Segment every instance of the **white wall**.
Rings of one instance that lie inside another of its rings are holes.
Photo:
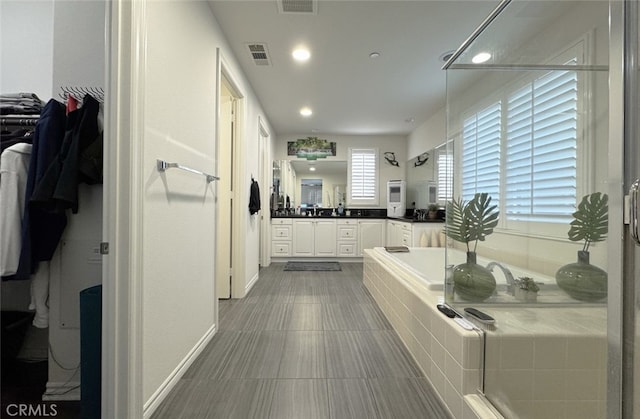
[[[355,147],[378,148],[379,154],[379,203],[374,208],[386,208],[387,197],[386,194],[386,183],[390,180],[406,180],[407,140],[405,136],[363,135],[330,135],[322,136],[321,134],[320,138],[336,143],[336,156],[326,158],[327,161],[348,161],[348,149]],[[302,138],[308,137],[308,134],[305,135],[291,135],[278,137],[274,157],[275,160],[295,160],[297,156],[287,156],[287,142]],[[393,166],[385,161],[383,155],[384,152],[391,152],[395,153],[396,160],[400,163],[399,167]]]
[[[1,65],[0,78],[0,93],[34,92],[44,101],[52,96],[53,60],[53,48],[54,0],[32,1],[20,1],[2,0],[0,4],[0,61]]]
[[[250,162],[258,162],[258,116],[270,128],[250,86],[244,78],[206,2],[177,1],[159,2],[149,1],[146,8],[147,46],[144,150],[145,191],[143,217],[143,296],[143,397],[148,407],[156,402],[179,368],[203,337],[215,330],[214,258],[215,252],[215,191],[214,184],[207,185],[203,178],[187,172],[169,171],[161,175],[155,170],[156,158],[163,158],[202,170],[215,172],[216,104],[216,51],[219,47],[229,72],[243,97],[238,140],[239,161],[246,162],[239,169],[241,178],[236,185],[240,189],[238,206],[245,208],[240,237],[245,263],[235,273],[233,287],[245,290],[258,275],[259,239],[258,217],[248,215],[250,176],[258,177],[257,166]]]
[[[446,141],[446,109],[443,105],[443,107],[430,116],[427,120],[415,129],[407,138],[407,160],[411,159],[440,145]]]
[[[144,114],[145,123],[143,145],[145,182],[143,212],[143,314],[143,397],[146,402],[152,398],[196,344],[214,325],[215,296],[214,291],[214,184],[208,184],[203,177],[180,171],[168,171],[161,175],[156,169],[156,159],[163,159],[206,171],[213,171],[215,164],[216,66],[216,35],[207,4],[191,2],[148,2],[146,10],[147,32],[146,92]]]

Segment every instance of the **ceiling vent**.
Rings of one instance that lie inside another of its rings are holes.
[[[279,0],[277,1],[279,13],[284,14],[317,14],[317,0]]]
[[[251,43],[247,45],[248,49],[253,60],[256,65],[261,66],[270,66],[271,64],[266,44],[262,43]]]

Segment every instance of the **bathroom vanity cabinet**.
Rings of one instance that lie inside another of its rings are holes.
[[[293,220],[293,236],[292,245],[293,251],[291,256],[322,257],[336,256],[336,250],[337,246],[336,239],[336,220],[332,219],[312,218],[307,219],[303,218]]]
[[[363,249],[384,246],[385,242],[386,219],[350,218],[311,218],[299,217],[297,218],[273,218],[271,222],[272,257],[361,257]]]
[[[442,246],[440,234],[443,229],[443,223],[423,223],[388,219],[360,217],[319,218],[311,217],[298,217],[296,218],[272,218],[271,223],[271,257],[339,257],[343,258],[362,257],[365,249],[386,246],[428,247]]]

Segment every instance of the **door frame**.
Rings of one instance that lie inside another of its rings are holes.
[[[261,170],[258,176],[261,187],[261,193],[260,230],[259,259],[260,266],[267,267],[271,264],[271,256],[270,217],[270,189],[272,173],[270,142],[270,135],[261,116],[258,116],[258,127],[259,157],[261,166]]]
[[[143,156],[144,114],[146,51],[146,2],[115,1],[106,3],[106,74],[104,133],[109,140],[104,143],[103,242],[110,244],[108,254],[103,256],[102,355],[102,397],[101,412],[103,418],[143,418],[144,404],[142,386],[142,311],[143,307],[142,258],[142,218],[144,198]]]
[[[625,203],[631,183],[640,176],[637,158],[640,148],[637,136],[638,86],[637,64],[638,50],[638,0],[609,1],[609,147],[608,166],[609,200],[608,265],[607,346],[607,417],[626,419],[637,417],[634,393],[634,385],[636,381],[637,360],[634,353],[637,339],[636,326],[636,261],[640,254],[625,224],[629,225],[629,209]]]
[[[216,76],[216,107],[217,111],[216,122],[216,160],[218,157],[218,147],[220,139],[220,101],[223,79],[236,100],[233,153],[232,182],[232,199],[233,203],[231,232],[232,236],[232,271],[231,298],[239,298],[244,296],[244,280],[238,280],[245,278],[245,255],[244,240],[240,240],[245,236],[244,212],[239,204],[243,202],[241,192],[245,177],[244,172],[245,168],[244,161],[244,123],[246,119],[245,96],[227,60],[221,50],[217,47],[216,52],[217,61]],[[219,163],[216,161],[216,172]],[[216,313],[217,311],[217,295],[216,297]],[[215,230],[218,231],[218,225]],[[218,243],[216,241],[216,250]]]

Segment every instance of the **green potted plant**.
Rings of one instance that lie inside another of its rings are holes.
[[[608,196],[599,192],[595,192],[589,195],[585,195],[573,215],[574,219],[570,224],[568,236],[571,241],[585,241],[582,250],[578,251],[577,262],[563,266],[556,272],[556,281],[559,287],[577,300],[593,302],[607,298],[607,274],[604,270],[589,263],[589,248],[592,243],[605,240],[608,232]]]
[[[531,303],[536,302],[539,289],[540,289],[532,277],[519,277],[517,280],[517,285],[515,289],[515,297],[520,301]]]
[[[467,252],[467,262],[454,267],[453,272],[454,293],[464,300],[471,301],[483,301],[494,293],[496,286],[495,278],[488,269],[476,263],[476,250],[479,241],[484,241],[486,237],[492,233],[498,222],[498,211],[496,205],[491,205],[491,197],[486,193],[476,193],[472,199],[467,202],[460,199],[448,202],[446,208],[446,225],[445,232],[448,237],[454,240],[465,244]],[[474,247],[469,247],[472,242]]]
[[[433,220],[437,218],[438,211],[439,209],[438,205],[434,204],[430,204],[427,208],[428,214],[428,218],[432,220]]]

